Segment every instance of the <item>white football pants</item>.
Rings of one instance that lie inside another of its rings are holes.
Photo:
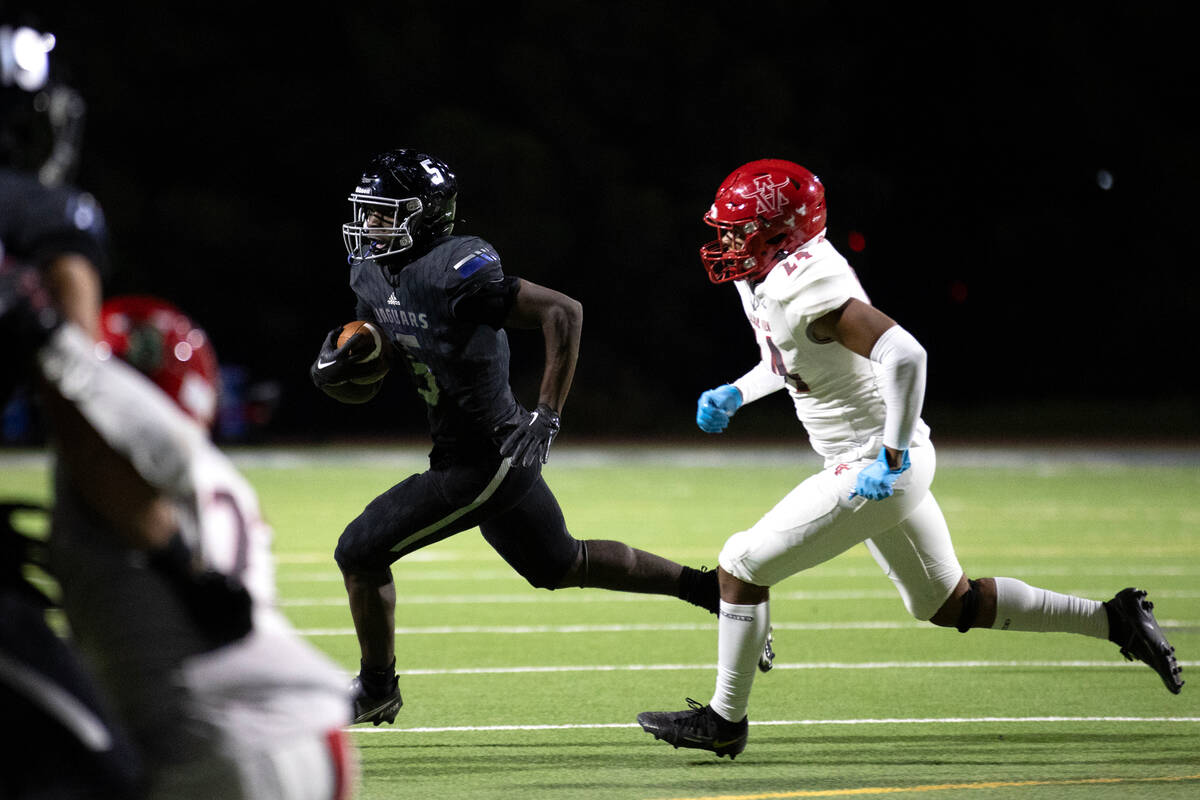
[[[868,458],[831,465],[802,482],[748,530],[735,533],[727,541],[718,558],[722,569],[746,583],[771,587],[789,576],[818,565],[863,541],[898,590],[909,612],[917,619],[929,620],[946,600],[964,573],[956,557],[945,518],[929,489],[936,469],[936,453],[931,443],[910,448],[911,467],[895,482],[895,495],[880,502],[851,498],[858,473],[876,459]]]

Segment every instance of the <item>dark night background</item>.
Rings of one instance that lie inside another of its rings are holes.
[[[812,169],[826,183],[830,239],[856,268],[873,302],[915,334],[931,355],[925,415],[938,437],[1182,437],[1200,435],[1195,351],[1198,284],[1193,242],[1200,150],[1197,146],[1195,46],[1175,6],[1127,5],[1114,12],[1011,6],[919,12],[908,5],[821,2],[681,3],[579,3],[532,0],[469,9],[466,3],[317,4],[307,11],[214,4],[40,4],[33,18],[8,5],[6,20],[29,19],[60,37],[56,54],[90,104],[80,185],[97,195],[109,218],[114,269],[109,291],[153,291],[179,304],[208,328],[223,362],[245,366],[252,383],[278,388],[277,406],[256,439],[317,441],[342,436],[424,437],[423,406],[408,386],[396,378],[370,406],[341,406],[311,387],[306,372],[326,331],[354,315],[340,228],[358,172],[372,153],[400,145],[436,153],[458,172],[460,231],[480,235],[496,245],[508,272],[563,291],[585,304],[584,345],[560,440],[700,436],[692,421],[698,392],[739,376],[758,356],[733,287],[709,284],[696,253],[711,231],[700,222],[718,184],[736,165],[761,157],[789,158]],[[732,436],[803,436],[782,393],[739,419]],[[514,334],[514,385],[523,401],[534,402],[541,364],[540,338]]]

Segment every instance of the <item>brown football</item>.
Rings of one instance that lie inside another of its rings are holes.
[[[338,347],[344,346],[352,336],[366,325],[366,332],[373,334],[377,344],[379,344],[379,333],[374,325],[366,321],[360,320],[345,323],[337,341]]]
[[[376,324],[368,321],[356,320],[345,324],[338,338],[338,347],[343,346],[361,332],[363,336],[351,346],[350,356],[354,362],[366,362],[382,357],[385,362],[390,361],[390,348],[386,339]]]

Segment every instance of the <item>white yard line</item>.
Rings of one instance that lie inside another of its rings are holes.
[[[548,602],[548,594],[532,591],[508,594],[403,595],[402,602],[406,605],[451,605],[542,604]],[[772,592],[772,599],[819,601],[834,600],[900,600],[895,590],[886,589],[855,591],[851,590]],[[661,596],[597,590],[593,592],[555,593],[553,603],[585,603],[593,606],[599,602],[616,603],[678,602],[676,598]],[[279,601],[280,607],[337,607],[346,605],[346,598],[342,596],[317,598],[309,597],[284,598]],[[1155,589],[1152,598],[1191,599],[1200,598],[1200,590],[1163,590]],[[1111,596],[1112,589],[1068,589],[1060,590],[1067,594],[1085,597]]]
[[[496,634],[505,635],[652,632],[715,631],[715,620],[702,623],[586,624],[556,625],[508,625],[396,627],[396,635],[429,635]],[[931,623],[914,621],[909,622],[883,621],[816,622],[807,623],[787,622],[772,622],[775,630],[817,631],[848,630],[901,629],[932,627]],[[303,628],[298,631],[305,636],[354,636],[353,627],[334,628]],[[1167,628],[1200,628],[1200,620],[1159,620],[1160,627]]]
[[[877,670],[920,669],[1058,668],[1115,669],[1141,668],[1141,664],[1122,661],[1038,660],[963,660],[959,661],[905,661],[777,663],[774,670]],[[631,665],[585,665],[415,669],[396,670],[399,676],[493,675],[604,672],[710,671],[716,670],[716,664],[635,664]],[[1178,662],[1184,667],[1200,665],[1200,662]]]
[[[971,724],[1034,724],[1069,723],[1200,723],[1200,717],[1128,716],[1034,716],[1030,717],[973,717],[811,719],[752,721],[750,726],[834,726],[936,724],[952,725]],[[514,732],[554,730],[609,729],[639,728],[637,723],[588,723],[423,727],[402,728],[390,727],[355,727],[348,729],[355,733],[396,734],[477,732]]]

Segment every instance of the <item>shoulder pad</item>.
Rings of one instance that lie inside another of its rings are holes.
[[[449,244],[445,260],[447,271],[452,273],[459,279],[466,279],[483,268],[498,268],[500,264],[500,257],[493,247],[486,241],[477,237],[455,237]]]
[[[451,268],[457,272],[462,279],[468,277],[482,268],[501,263],[499,257],[489,245],[472,251],[452,264]]]
[[[770,289],[770,293],[780,302],[789,306],[789,313],[801,317],[815,318],[839,306],[852,297],[862,297],[862,290],[853,271],[843,257],[831,250],[811,260],[803,260],[799,269],[794,269],[789,274],[785,268],[774,271],[783,274],[776,279]]]

